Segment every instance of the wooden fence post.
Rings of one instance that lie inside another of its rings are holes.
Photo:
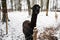
[[[8,14],[6,12],[6,34],[8,34]]]

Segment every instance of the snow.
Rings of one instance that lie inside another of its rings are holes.
[[[8,22],[8,34],[6,36],[6,23],[2,24],[1,20],[0,22],[0,26],[1,28],[0,29],[2,29],[3,36],[2,39],[5,40],[24,40],[25,39],[24,36],[22,29],[22,23],[26,20],[31,20],[31,16],[28,15],[28,11],[24,11],[20,12],[19,11],[16,11],[12,12],[8,12],[8,16],[10,20],[10,22]],[[37,20],[37,24],[36,22],[37,26],[36,26],[39,32],[39,33],[43,32],[44,28],[49,27],[55,27],[55,29],[58,25],[59,23],[60,25],[60,13],[58,12],[57,11],[58,17],[57,21],[55,18],[55,12],[50,12],[49,10],[48,16],[46,16],[46,12],[40,12],[38,15]],[[56,35],[59,39],[60,37],[59,34],[60,36],[60,31],[59,33],[60,30],[59,30],[58,30]]]
[[[2,24],[1,19],[0,22],[0,33],[1,35],[1,28],[2,30],[3,37],[1,36],[0,36],[0,40],[1,40],[2,37],[2,40],[24,40],[25,39],[24,36],[22,29],[22,23],[26,20],[31,20],[31,16],[28,15],[28,11],[24,11],[20,12],[19,11],[16,11],[12,12],[8,12],[8,17],[10,20],[10,22],[8,22],[8,34],[6,36],[6,23]],[[58,19],[56,21],[55,16],[55,12],[51,12],[49,11],[49,12],[48,15],[49,16],[46,16],[46,12],[40,12],[37,19],[37,24],[36,22],[37,26],[36,25],[37,28],[39,33],[37,34],[40,35],[38,34],[42,32],[43,32],[46,27],[55,27],[56,28],[60,23],[60,12],[57,12],[58,16]],[[27,1],[25,0],[23,0],[21,1],[22,5],[22,9],[27,9]],[[11,9],[11,5],[10,0],[7,0],[7,9]],[[50,10],[50,8],[54,7],[53,6],[53,2],[54,1],[50,0],[49,7],[49,10]],[[56,35],[54,36],[57,36],[60,40],[60,30],[58,30]],[[60,7],[59,4],[60,6],[60,1],[58,0],[58,7],[57,5],[58,9]],[[40,2],[38,1],[34,2],[40,5]],[[32,4],[32,0],[30,0],[31,2],[31,6]],[[45,9],[45,5],[43,5],[44,7]],[[1,0],[0,2],[1,4]],[[13,5],[14,6],[14,2]],[[16,7],[12,7],[14,8]],[[55,0],[55,1],[56,1],[57,0]],[[54,4],[54,6],[55,6],[55,5]]]

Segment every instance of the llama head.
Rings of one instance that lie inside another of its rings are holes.
[[[32,11],[36,14],[38,14],[40,10],[40,6],[37,4],[36,4],[32,7]]]

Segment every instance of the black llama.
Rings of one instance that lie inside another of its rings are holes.
[[[25,36],[25,39],[28,40],[33,40],[33,37],[32,36],[34,27],[36,27],[36,25],[37,15],[38,15],[40,10],[40,6],[37,4],[36,4],[30,9],[32,9],[32,13],[31,22],[29,20],[25,20],[23,23],[23,32]]]

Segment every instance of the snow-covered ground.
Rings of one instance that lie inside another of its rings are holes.
[[[5,36],[1,39],[6,40],[24,40],[24,35],[22,29],[22,23],[26,20],[31,20],[31,16],[29,16],[27,11],[21,11],[23,12],[15,11],[13,12],[8,12],[8,16],[10,20],[10,22],[8,22],[8,34],[7,35],[3,35]],[[37,26],[36,26],[39,32],[39,33],[43,32],[44,28],[49,27],[57,27],[60,23],[60,13],[58,12],[57,11],[58,18],[56,21],[55,17],[55,12],[51,12],[47,13],[50,15],[46,16],[46,12],[40,12],[37,19],[37,24],[36,22]],[[0,29],[2,29],[2,33],[5,34],[6,34],[6,24],[4,23],[3,25],[1,21],[0,20]],[[59,39],[60,37],[60,30],[58,30],[56,35]]]

